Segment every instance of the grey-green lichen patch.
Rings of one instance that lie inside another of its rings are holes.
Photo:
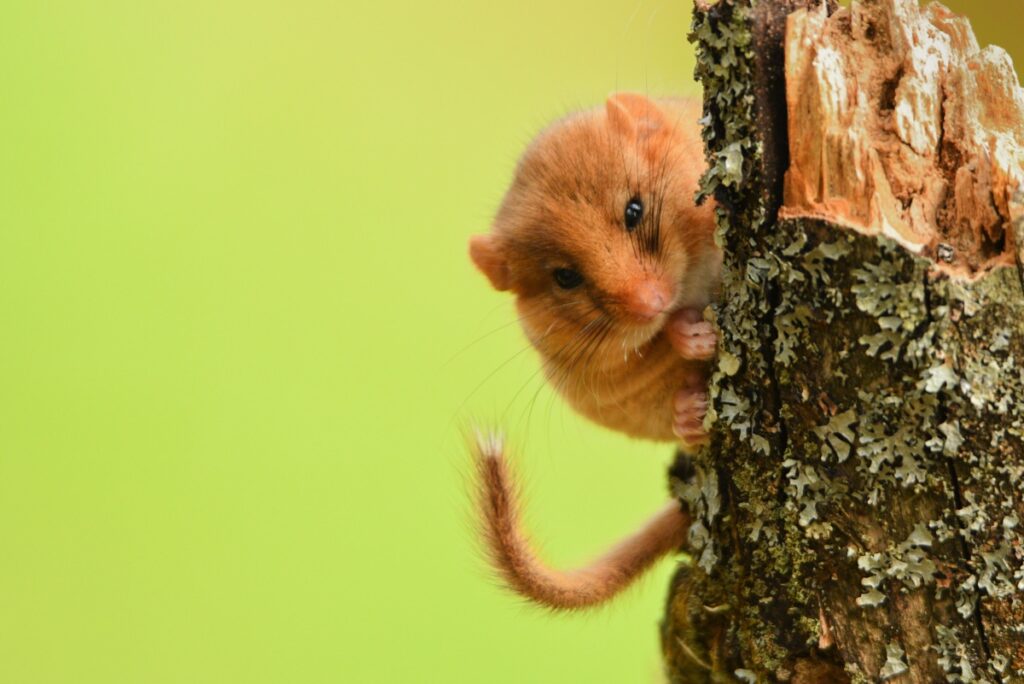
[[[705,105],[704,134],[709,169],[701,181],[700,199],[718,199],[716,241],[728,255],[722,271],[723,287],[731,293],[728,305],[715,307],[712,318],[721,332],[719,362],[710,384],[711,404],[706,425],[719,425],[714,446],[694,459],[704,473],[729,472],[728,481],[717,481],[723,492],[722,514],[712,521],[706,506],[701,510],[698,530],[708,532],[702,543],[701,567],[707,574],[708,590],[723,586],[739,595],[736,604],[742,604],[728,636],[737,666],[728,670],[730,677],[736,669],[749,671],[758,681],[769,681],[788,653],[775,625],[765,619],[765,613],[790,610],[786,606],[794,602],[809,604],[812,597],[802,588],[801,573],[803,548],[783,533],[797,516],[776,506],[780,470],[764,470],[754,459],[781,459],[785,436],[777,412],[763,410],[773,399],[769,385],[751,391],[750,378],[771,378],[774,351],[764,349],[758,341],[770,333],[772,310],[768,289],[780,275],[772,255],[751,248],[762,225],[770,223],[761,192],[747,192],[761,181],[757,175],[763,153],[754,124],[753,75],[756,61],[750,31],[753,0],[737,0],[720,4],[711,12],[696,12],[691,39],[698,45],[697,74],[708,94]],[[749,577],[741,570],[755,557],[754,564],[772,567],[771,575]],[[744,529],[744,537],[760,542],[736,544],[728,529]],[[805,643],[813,635],[801,632],[792,638]],[[767,603],[761,601],[781,585],[783,589]],[[711,454],[730,454],[725,459]]]
[[[734,674],[738,680],[747,684],[758,684],[759,680],[756,673],[747,669],[740,668],[740,669],[735,670]]]
[[[962,497],[954,511],[959,536],[970,551],[966,572],[957,587],[957,605],[962,614],[973,615],[984,628],[990,651],[987,667],[973,667],[976,679],[988,678],[992,681],[1016,681],[1024,677],[1024,654],[1020,648],[1022,636],[1018,627],[1024,621],[1024,541],[1019,524],[1024,508],[1021,495],[1024,469],[1024,374],[1018,359],[1024,359],[1024,303],[1018,275],[1006,269],[974,284],[946,282],[945,293],[951,303],[951,314],[941,337],[949,362],[959,378],[955,387],[944,387],[949,416],[941,428],[942,449],[955,465]]]
[[[708,111],[702,121],[708,153],[708,169],[702,180],[699,199],[713,197],[719,188],[740,189],[749,170],[753,168],[761,151],[757,148],[755,132],[752,128],[754,100],[752,89],[753,64],[752,39],[749,26],[752,6],[749,2],[731,2],[726,15],[713,18],[710,13],[695,13],[690,39],[698,48],[696,76],[713,99],[714,111]]]
[[[933,584],[938,569],[934,561],[929,557],[928,552],[934,542],[934,537],[924,524],[919,523],[914,528],[909,537],[902,542],[889,548],[885,552],[865,553],[859,556],[857,560],[858,568],[866,575],[860,582],[866,589],[865,593],[857,598],[857,605],[864,607],[876,607],[884,604],[886,595],[880,591],[888,580],[894,581],[902,584],[905,589],[918,589],[927,584]]]
[[[843,463],[849,458],[856,438],[856,434],[853,429],[858,420],[855,412],[852,409],[832,417],[827,425],[815,428],[814,432],[822,443],[821,458],[825,460],[833,454],[839,463]]]
[[[697,466],[694,480],[685,482],[680,480],[673,480],[673,493],[685,503],[694,519],[688,533],[688,546],[695,553],[699,552],[698,565],[708,573],[712,572],[718,559],[710,529],[715,523],[721,510],[721,503],[717,471],[707,471]]]
[[[880,679],[886,681],[904,673],[909,669],[905,660],[905,651],[896,643],[889,643],[886,647],[886,660],[879,673]]]
[[[947,682],[984,684],[991,681],[983,676],[979,678],[976,674],[976,669],[972,663],[974,659],[970,650],[961,641],[953,630],[941,625],[935,627],[936,635],[936,642],[933,648],[938,655],[938,662],[944,673]],[[995,681],[1008,681],[1001,678]]]

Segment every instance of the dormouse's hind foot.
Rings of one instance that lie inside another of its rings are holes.
[[[673,432],[679,439],[683,448],[690,453],[707,443],[708,435],[703,425],[708,406],[708,396],[704,388],[686,388],[676,392],[673,408],[674,412],[673,427]]]
[[[708,397],[705,392],[697,390],[680,390],[676,395],[674,405],[674,416],[673,431],[687,451],[693,451],[707,443],[708,435],[703,426],[704,418],[707,412],[708,403]]]

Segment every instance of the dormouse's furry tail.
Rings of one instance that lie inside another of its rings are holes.
[[[624,589],[663,556],[677,549],[683,544],[690,522],[676,501],[668,505],[637,532],[585,567],[569,571],[561,571],[549,567],[539,560],[521,528],[518,493],[504,458],[504,446],[500,436],[478,435],[475,446],[480,483],[479,502],[481,524],[490,561],[510,588],[530,600],[555,610],[573,610],[601,604]]]

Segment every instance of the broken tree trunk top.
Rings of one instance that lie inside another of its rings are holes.
[[[884,234],[916,254],[932,259],[945,272],[973,279],[1015,262],[1012,223],[1024,214],[1015,198],[1024,181],[1024,96],[1008,54],[999,47],[980,48],[968,21],[936,3],[922,9],[916,0],[866,0],[828,15],[827,8],[797,11],[789,17],[786,40],[786,69],[791,165],[786,174],[782,218],[819,218],[869,235]]]

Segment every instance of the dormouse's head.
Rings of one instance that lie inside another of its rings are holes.
[[[704,166],[697,105],[683,101],[653,101],[639,94],[614,94],[604,107],[566,118],[541,133],[524,154],[489,234],[472,237],[469,255],[496,289],[513,291],[528,336],[546,358],[576,354],[585,346],[595,359],[602,351],[622,357],[639,349],[657,334],[672,311],[682,306],[705,305],[711,283],[701,284],[701,262],[712,250],[712,210],[693,205],[698,180]]]

